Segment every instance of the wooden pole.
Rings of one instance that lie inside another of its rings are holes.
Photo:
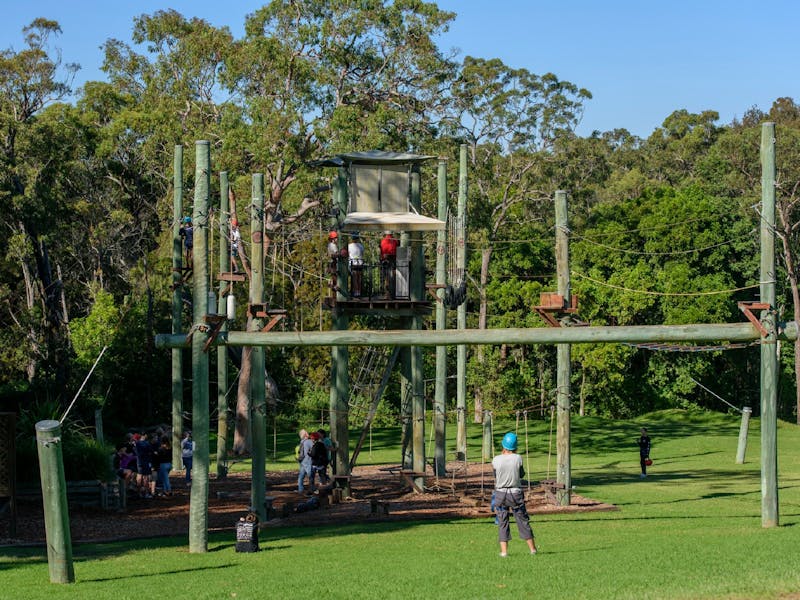
[[[779,526],[777,470],[777,412],[778,366],[775,293],[776,268],[775,263],[775,184],[776,174],[775,151],[775,123],[767,122],[762,125],[761,146],[762,181],[762,196],[760,236],[761,240],[760,285],[760,301],[770,305],[770,310],[761,311],[761,323],[767,331],[761,346],[761,481],[762,503],[762,527],[766,528]]]
[[[172,287],[173,291],[172,300],[172,334],[182,334],[182,312],[183,308],[182,295],[183,291],[182,280],[182,244],[180,234],[180,229],[183,212],[183,148],[180,144],[174,147],[173,188],[173,220]],[[181,463],[181,454],[180,443],[182,438],[183,426],[183,348],[173,348],[171,352],[172,364],[172,459],[176,469]]]
[[[456,460],[466,460],[467,437],[466,426],[467,407],[466,396],[466,345],[460,344],[457,348],[456,406],[457,414]],[[458,234],[457,245],[457,257],[456,261],[458,269],[466,269],[466,228],[465,217],[468,188],[467,169],[467,145],[463,143],[460,147],[459,164],[459,179],[457,213],[462,226]],[[461,331],[466,330],[466,302],[457,307],[457,329]]]
[[[434,466],[436,475],[441,477],[446,475],[446,410],[447,388],[447,348],[439,345],[436,349],[435,383],[434,404]],[[447,230],[443,229],[437,232],[436,261],[436,283],[439,287],[436,291],[437,300],[436,307],[436,331],[442,331],[446,329],[446,312],[444,302],[444,286],[446,282],[446,262]],[[447,161],[440,158],[438,165],[438,218],[442,221],[447,221]]]
[[[567,343],[557,344],[557,388],[556,392],[557,416],[557,463],[556,472],[557,482],[565,487],[558,490],[556,496],[559,505],[566,506],[570,504],[571,492],[571,443],[570,439],[571,427],[571,387],[570,383],[571,369],[571,346]],[[564,298],[564,302],[569,306],[570,298],[570,284],[567,197],[566,191],[557,191],[555,195],[557,284],[558,292]]]
[[[736,464],[744,464],[747,445],[747,440],[749,425],[749,421],[753,410],[749,407],[744,407],[742,411],[742,416],[739,435],[736,459]]]
[[[413,414],[413,469],[417,474],[426,472],[425,435],[425,395],[423,350],[422,346],[411,346],[411,359],[413,398],[412,410]],[[411,238],[411,253],[410,296],[411,301],[419,302],[425,300],[425,264],[421,232],[414,232]],[[411,206],[421,213],[421,181],[420,168],[418,164],[413,164],[411,170]],[[411,328],[416,331],[421,331],[423,327],[423,321],[421,316],[417,315],[411,318]],[[419,476],[414,478],[416,487],[424,490],[424,477]]]
[[[228,473],[226,468],[228,433],[228,404],[227,400],[228,376],[227,347],[217,347],[217,438],[216,469],[218,477],[223,477]],[[228,173],[224,170],[220,175],[220,206],[219,229],[219,269],[221,273],[229,272],[231,268],[229,233],[229,188]],[[227,283],[221,280],[219,284],[217,300],[217,315],[223,315],[227,314],[227,303],[225,295]],[[227,320],[222,326],[221,331],[228,331]],[[228,293],[234,293],[232,287]]]
[[[542,328],[515,328],[411,331],[407,330],[355,330],[258,333],[231,331],[218,337],[215,343],[233,346],[363,346],[413,346],[497,345],[508,343],[527,345],[591,343],[596,344],[609,343],[732,342],[746,342],[760,339],[760,334],[750,322],[741,323],[634,326],[605,326]],[[186,346],[186,335],[158,334],[155,340],[157,348]],[[798,334],[797,323],[787,321],[778,335],[780,340],[794,341]]]
[[[61,423],[55,420],[38,421],[35,426],[40,472],[46,536],[49,574],[51,583],[73,583],[75,579],[72,556],[71,538],[61,439]]]
[[[331,351],[332,361],[330,399],[329,403],[330,415],[331,435],[338,445],[335,454],[335,475],[350,476],[349,448],[349,417],[348,413],[349,387],[349,349],[345,347],[334,347]],[[347,175],[345,168],[340,168],[333,183],[333,198],[340,215],[346,215],[348,206]],[[347,299],[343,291],[348,289],[348,272],[347,259],[337,260],[337,300],[342,301]],[[332,332],[322,332],[340,335],[349,329],[349,315],[335,308],[332,317]],[[345,483],[343,493],[345,497],[349,497],[350,493],[349,483]]]
[[[194,203],[193,212],[193,333],[191,340],[192,358],[192,425],[195,448],[193,456],[192,483],[190,499],[189,553],[207,553],[208,531],[209,451],[209,365],[208,354],[202,350],[208,339],[208,326],[203,319],[208,312],[208,241],[210,185],[210,145],[208,141],[197,141],[195,145],[196,155]]]
[[[262,522],[266,520],[264,501],[266,493],[266,439],[265,352],[263,347],[253,346],[251,354],[251,373],[250,388],[252,456],[251,471],[252,476],[251,489],[251,506]],[[263,240],[264,186],[264,175],[260,173],[252,175],[251,229],[251,256],[250,305],[257,307],[250,321],[249,331],[259,332],[264,325],[264,319],[256,314],[263,309],[264,299],[264,263]]]

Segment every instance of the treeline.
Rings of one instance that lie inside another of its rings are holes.
[[[420,1],[274,2],[246,16],[244,37],[234,38],[228,29],[167,10],[136,18],[131,41],[108,40],[103,49],[105,79],[70,90],[76,66],[61,62],[55,22],[39,19],[25,29],[25,47],[0,54],[0,212],[6,233],[0,239],[0,391],[6,410],[63,410],[104,346],[109,347],[74,411],[87,420],[99,406],[111,428],[170,421],[170,353],[153,349],[154,334],[171,331],[172,148],[202,139],[211,141],[213,170],[229,172],[244,240],[249,240],[250,174],[265,173],[266,286],[269,303],[289,309],[283,327],[301,330],[328,328],[330,316],[319,308],[325,294],[324,243],[331,204],[323,189],[331,173],[309,167],[311,161],[340,152],[371,149],[408,150],[451,158],[450,189],[455,190],[458,147],[466,143],[470,162],[468,327],[542,327],[533,310],[540,292],[555,289],[553,192],[569,189],[573,290],[580,298],[580,318],[598,326],[742,321],[735,302],[757,298],[760,181],[759,138],[763,120],[777,122],[778,168],[779,303],[785,320],[798,319],[796,210],[800,165],[800,107],[790,98],[778,98],[767,112],[744,106],[742,119],[722,126],[717,113],[676,110],[645,140],[620,129],[579,138],[574,132],[591,93],[550,73],[541,76],[494,59],[467,57],[459,62],[436,45],[436,37],[456,16]],[[658,408],[688,406],[729,409],[699,383],[734,405],[758,407],[758,348],[651,350],[623,345],[578,345],[573,352],[573,406],[589,414],[627,416]],[[545,414],[554,397],[555,349],[509,345],[469,349],[468,381],[471,409],[511,414],[520,409]],[[286,426],[325,408],[330,356],[326,349],[269,350],[266,364],[278,390],[272,398],[277,419]],[[782,346],[781,416],[794,419],[797,413],[795,348]],[[435,167],[425,168],[425,213],[436,214]],[[191,150],[186,152],[185,207],[190,211],[193,167]],[[400,392],[392,392],[382,414],[388,423],[396,416]],[[427,256],[433,270],[433,238]],[[354,366],[364,350],[353,349]]]

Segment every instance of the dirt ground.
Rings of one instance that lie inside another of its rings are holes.
[[[445,478],[426,476],[424,493],[417,492],[402,478],[398,467],[356,467],[351,478],[352,497],[338,501],[324,493],[318,509],[299,513],[293,508],[309,498],[296,492],[296,472],[269,472],[267,483],[267,495],[273,498],[273,516],[262,525],[262,530],[273,527],[409,520],[471,518],[491,518],[490,501],[493,481],[490,465],[450,463]],[[173,496],[148,499],[129,497],[127,509],[109,511],[71,506],[69,515],[73,542],[113,541],[147,537],[188,535],[189,515],[189,490],[179,473],[172,476]],[[250,474],[235,473],[222,480],[212,477],[209,488],[209,531],[233,531],[239,518],[246,514],[250,503]],[[23,498],[18,501],[17,533],[12,538],[9,533],[10,520],[7,512],[0,517],[0,545],[39,544],[46,541],[41,498]],[[615,506],[598,502],[573,494],[569,507],[558,507],[549,502],[540,486],[533,483],[526,495],[528,512],[533,515],[570,512],[615,510]]]

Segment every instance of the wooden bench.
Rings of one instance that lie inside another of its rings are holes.
[[[376,515],[380,514],[385,515],[389,515],[389,502],[383,501],[376,499],[371,499],[370,504],[371,514]]]

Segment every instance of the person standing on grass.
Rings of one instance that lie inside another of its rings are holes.
[[[310,453],[313,443],[305,429],[301,429],[299,433],[300,442],[296,452],[296,458],[299,463],[298,484],[297,493],[304,493],[304,480],[307,475],[313,492],[312,466]]]
[[[502,438],[502,453],[494,457],[492,464],[495,476],[494,504],[497,516],[500,551],[500,557],[507,557],[508,542],[511,538],[509,522],[509,510],[513,511],[520,539],[525,540],[531,555],[538,553],[530,525],[521,481],[525,474],[521,456],[516,453],[517,445],[517,435],[508,431]]]
[[[647,428],[641,428],[641,434],[637,442],[639,447],[641,472],[640,478],[645,478],[647,474],[646,470],[649,459],[651,446],[651,442],[650,438],[647,434]]]
[[[193,460],[193,453],[195,448],[195,444],[190,431],[185,431],[181,443],[181,455],[183,464],[185,471],[185,479],[187,486],[191,486],[191,475]]]

